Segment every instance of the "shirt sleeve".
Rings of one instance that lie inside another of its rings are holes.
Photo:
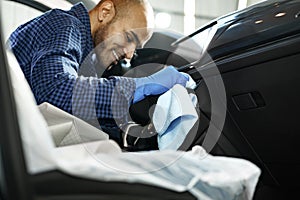
[[[42,43],[38,46],[37,50],[32,60],[30,84],[38,104],[48,102],[72,114],[85,120],[93,120],[101,118],[110,119],[121,119],[128,115],[129,104],[132,100],[135,88],[135,83],[133,79],[124,77],[112,77],[108,79],[93,77],[78,76],[79,63],[82,63],[82,47],[83,45],[81,33],[75,27],[63,27],[44,39]]]

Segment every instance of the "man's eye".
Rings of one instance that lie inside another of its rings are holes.
[[[133,40],[132,36],[128,33],[126,31],[125,35],[126,34],[127,43],[128,42],[130,43],[134,41]]]

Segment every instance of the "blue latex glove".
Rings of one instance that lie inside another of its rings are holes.
[[[139,78],[135,78],[136,88],[134,95],[133,103],[135,103],[143,99],[147,96],[152,95],[156,95],[161,94],[167,91],[171,88],[176,84],[180,84],[185,87],[187,82],[189,79],[188,75],[177,71],[174,67],[170,66],[168,67],[163,69],[147,77]]]

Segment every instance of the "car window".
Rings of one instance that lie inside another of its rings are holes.
[[[58,8],[67,10],[67,9],[71,8],[72,4],[69,2],[65,0],[35,0],[35,1],[45,5],[49,7],[50,8]]]
[[[36,0],[31,2],[21,1],[20,2],[8,0],[3,0],[1,3],[1,16],[3,29],[4,39],[6,41],[12,32],[20,25],[42,14],[44,12],[34,7],[29,5],[39,4],[43,5],[47,8],[59,8],[64,9],[66,10],[71,8],[72,5],[73,4],[64,0]]]
[[[6,41],[11,33],[20,25],[32,19],[37,16],[41,15],[43,13],[42,12],[23,4],[12,1],[6,1],[6,0],[1,2],[1,8],[2,6],[1,14],[2,24],[3,29],[4,39]]]

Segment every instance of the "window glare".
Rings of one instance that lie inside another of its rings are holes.
[[[11,33],[20,25],[42,14],[43,13],[39,11],[30,7],[16,2],[10,1],[2,1],[1,4],[1,21],[4,37],[4,39],[6,42],[8,38]]]
[[[35,1],[43,4],[51,8],[55,8],[66,9],[64,10],[71,8],[72,4],[64,0],[35,0]]]

